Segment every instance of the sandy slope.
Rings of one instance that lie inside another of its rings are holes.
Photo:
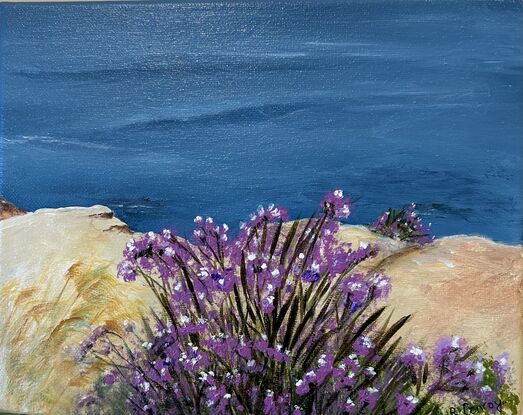
[[[89,331],[90,327],[101,323],[112,324],[137,317],[151,301],[147,291],[136,284],[124,284],[114,277],[115,269],[126,241],[132,236],[125,224],[114,217],[109,209],[101,206],[87,208],[46,209],[0,221],[0,409],[53,413],[67,413],[74,396],[93,380],[99,368],[75,364],[72,350]],[[522,379],[523,327],[522,309],[523,249],[494,243],[483,238],[460,236],[440,239],[432,245],[421,248],[409,248],[405,244],[378,236],[359,226],[348,226],[341,231],[342,239],[358,244],[362,242],[379,243],[382,253],[370,263],[364,264],[386,271],[393,279],[391,306],[397,316],[413,313],[413,320],[402,331],[403,336],[430,346],[442,333],[463,336],[492,354],[510,350],[518,381]]]

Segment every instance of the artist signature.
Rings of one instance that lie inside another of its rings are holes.
[[[486,402],[465,402],[459,406],[451,407],[449,409],[449,414],[461,414],[465,415],[474,414],[479,414],[487,410],[491,413],[502,413],[503,409],[503,401],[496,399],[497,400]]]

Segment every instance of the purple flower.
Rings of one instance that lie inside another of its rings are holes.
[[[396,407],[399,415],[409,415],[415,411],[417,403],[419,402],[419,398],[415,397],[416,396],[409,395],[397,394],[396,397],[397,403]]]
[[[383,274],[373,274],[369,280],[369,284],[373,287],[373,294],[374,298],[387,298],[390,293],[391,289],[391,285],[390,278]]]
[[[223,280],[223,279],[222,275],[221,275],[217,273],[213,273],[210,275],[213,280],[216,281]]]
[[[79,407],[87,407],[93,405],[96,401],[96,399],[91,395],[82,395],[80,398],[78,403]]]
[[[378,389],[371,386],[365,389],[359,391],[358,395],[361,402],[367,405],[372,410],[376,405],[377,401],[379,397],[379,391]]]
[[[106,373],[103,378],[103,382],[104,384],[109,386],[114,384],[117,378],[116,372],[115,371],[111,371],[107,373]]]
[[[374,343],[368,336],[364,335],[358,338],[353,344],[353,348],[356,352],[357,353],[362,356],[367,356],[371,353],[374,348]]]
[[[358,408],[351,398],[347,398],[344,404],[344,411],[348,412],[349,414],[353,414],[357,412]]]
[[[305,270],[302,275],[302,280],[306,282],[312,283],[316,282],[320,279],[320,275],[319,273],[309,269],[307,270]]]
[[[425,364],[427,360],[427,357],[424,351],[416,345],[411,343],[407,347],[405,351],[400,358],[400,360],[409,365],[416,366],[421,366]]]
[[[493,363],[493,370],[496,376],[497,380],[498,388],[505,383],[508,371],[509,371],[509,354],[506,352],[496,357]]]
[[[350,275],[344,282],[343,287],[344,291],[349,294],[349,299],[354,303],[359,305],[363,303],[367,300],[369,292],[369,287],[367,283],[367,277],[363,274],[358,273]]]
[[[299,395],[304,395],[310,391],[309,384],[309,383],[307,380],[303,380],[301,379],[296,382],[296,393]]]
[[[328,193],[322,202],[322,207],[325,213],[331,217],[335,218],[344,219],[350,215],[352,206],[349,198],[344,197],[342,190],[335,190],[335,191]]]

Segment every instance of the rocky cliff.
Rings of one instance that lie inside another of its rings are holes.
[[[26,213],[25,211],[18,208],[14,205],[5,200],[0,198],[0,220],[2,220],[7,219],[13,216],[15,216],[22,215]]]
[[[153,303],[148,291],[139,284],[125,284],[115,278],[115,270],[125,244],[133,235],[124,223],[115,218],[110,210],[101,205],[88,208],[44,209],[0,221],[0,409],[44,413],[70,413],[74,397],[93,381],[100,368],[80,366],[74,360],[74,349],[92,327],[101,324],[115,325],[125,320],[135,319]],[[377,243],[381,247],[380,255],[364,266],[373,266],[389,274],[393,280],[393,290],[390,302],[396,316],[413,313],[413,319],[402,331],[403,337],[429,346],[443,334],[463,336],[493,355],[508,350],[511,354],[516,381],[520,386],[522,377],[523,331],[523,248],[498,244],[483,238],[462,236],[443,238],[428,246],[414,247],[372,233],[360,226],[345,226],[340,238],[355,243]]]

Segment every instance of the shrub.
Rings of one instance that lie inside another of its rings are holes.
[[[406,208],[390,209],[379,217],[374,223],[370,225],[370,229],[376,232],[394,239],[422,244],[426,244],[432,242],[434,238],[431,234],[430,223],[427,227],[417,215],[415,211],[416,205],[412,204]]]
[[[126,281],[142,280],[149,286],[158,301],[159,311],[152,311],[141,332],[132,324],[125,324],[125,336],[101,326],[81,345],[80,358],[98,358],[108,363],[108,371],[104,376],[105,385],[117,384],[127,387],[129,412],[141,414],[386,414],[437,413],[440,394],[450,394],[459,398],[479,397],[484,385],[480,358],[460,339],[442,340],[438,345],[430,368],[427,354],[412,344],[401,354],[396,334],[408,320],[406,316],[392,323],[383,317],[386,308],[378,303],[391,291],[390,278],[380,273],[354,271],[357,264],[377,254],[377,247],[365,245],[356,248],[336,240],[340,219],[350,215],[350,202],[338,189],[325,198],[318,213],[306,220],[285,223],[287,212],[273,205],[258,209],[241,228],[236,238],[230,238],[227,225],[215,225],[213,218],[196,217],[193,245],[167,229],[160,234],[150,233],[128,243],[118,274]],[[82,401],[88,412],[96,403],[92,396],[85,396]],[[492,394],[496,394],[505,383],[504,378],[492,384]],[[504,376],[508,368],[498,365],[498,372]]]

